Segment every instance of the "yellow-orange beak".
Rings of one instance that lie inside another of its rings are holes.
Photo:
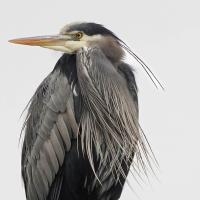
[[[63,44],[63,42],[65,42],[70,39],[72,38],[68,35],[48,35],[46,36],[40,36],[32,37],[22,38],[10,40],[8,41],[15,44],[29,45],[34,46],[51,46]]]
[[[55,50],[64,52],[71,53],[71,51],[68,44],[67,45],[68,41],[73,40],[73,39],[72,35],[68,34],[64,35],[54,35],[40,36],[32,37],[22,38],[10,40],[8,41],[15,44],[27,45],[34,46],[38,46]]]

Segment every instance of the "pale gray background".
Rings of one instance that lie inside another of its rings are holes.
[[[6,40],[18,37],[57,33],[64,24],[74,21],[95,21],[105,25],[116,33],[120,38],[124,39],[135,52],[145,60],[163,83],[166,89],[165,93],[155,89],[147,77],[142,71],[140,66],[136,65],[139,86],[140,114],[140,121],[160,163],[160,172],[157,172],[159,182],[154,176],[150,177],[150,183],[143,184],[140,189],[130,176],[130,182],[139,198],[128,187],[123,191],[122,200],[140,199],[145,200],[177,200],[200,199],[199,191],[200,181],[200,161],[199,157],[200,149],[199,145],[200,135],[199,129],[200,101],[199,89],[200,85],[199,74],[200,63],[199,59],[200,49],[200,6],[199,1],[191,0],[145,0],[120,1],[114,0],[85,1],[49,0],[34,0],[30,1],[24,0],[9,0],[1,2],[0,13],[0,90],[1,94],[0,103],[0,119],[1,123],[0,136],[0,199],[16,199],[25,200],[20,173],[20,147],[18,141],[23,119],[18,119],[23,109],[38,85],[51,70],[61,54],[46,49],[12,45]],[[134,62],[129,58],[129,62]]]

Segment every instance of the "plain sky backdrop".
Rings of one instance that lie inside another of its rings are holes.
[[[150,176],[150,183],[146,182],[140,189],[130,175],[129,179],[135,193],[127,186],[123,192],[121,200],[131,200],[135,199],[148,200],[200,200],[200,172],[200,88],[200,0],[184,0],[125,0],[121,1],[113,0],[86,0],[82,1],[64,0],[16,0],[2,0],[0,8],[0,90],[0,119],[1,123],[0,136],[0,199],[5,200],[17,199],[25,200],[24,192],[20,174],[20,151],[21,147],[18,143],[22,123],[24,118],[19,116],[38,85],[52,69],[61,54],[53,51],[36,47],[19,46],[10,44],[6,41],[13,38],[57,33],[61,27],[67,23],[75,21],[89,21],[101,23],[112,30],[130,46],[134,52],[144,59],[163,83],[166,91],[156,90],[138,64],[129,58],[129,62],[134,64],[139,88],[140,114],[140,122],[150,142],[160,164],[160,170],[156,170],[159,181],[154,176]]]

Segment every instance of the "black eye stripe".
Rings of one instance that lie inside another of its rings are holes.
[[[116,35],[111,31],[103,26],[104,25],[93,23],[82,23],[80,24],[76,24],[71,26],[68,31],[78,31],[83,32],[87,35],[90,36],[99,34],[102,35],[106,35],[111,36],[117,39],[118,39]]]

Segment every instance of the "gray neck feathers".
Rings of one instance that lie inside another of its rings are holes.
[[[101,40],[93,42],[92,41],[90,45],[95,47],[96,46],[101,49],[102,52],[113,64],[115,66],[121,61],[124,55],[124,51],[119,44],[118,40],[110,36],[103,36]]]
[[[77,74],[84,105],[84,109],[80,124],[82,128],[81,138],[83,150],[88,157],[92,168],[101,182],[104,176],[105,177],[109,174],[99,174],[104,172],[116,175],[115,178],[118,179],[117,175],[121,175],[125,176],[125,173],[121,163],[126,163],[126,165],[130,166],[135,153],[140,156],[137,157],[141,159],[139,144],[144,146],[142,137],[139,130],[137,106],[134,102],[128,90],[126,80],[119,74],[117,70],[105,55],[100,48],[93,48],[89,49],[85,49],[77,53]],[[93,153],[92,155],[93,148],[95,148],[99,162],[98,171],[94,166]],[[100,168],[107,168],[108,170],[101,171]]]

